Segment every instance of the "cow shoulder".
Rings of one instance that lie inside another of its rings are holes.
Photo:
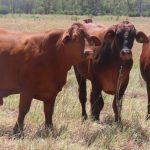
[[[42,42],[43,46],[45,49],[49,49],[53,47],[53,48],[58,44],[61,39],[64,32],[64,30],[58,29],[55,30],[51,30],[47,32],[46,31]]]

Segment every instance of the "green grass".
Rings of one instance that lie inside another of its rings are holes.
[[[112,101],[113,97],[104,93],[103,93],[105,100],[105,105],[100,117],[102,123],[93,122],[89,119],[83,123],[81,120],[81,109],[78,97],[78,88],[73,71],[74,70],[69,71],[67,83],[57,97],[53,119],[54,123],[54,131],[48,134],[44,129],[44,123],[43,104],[41,101],[33,100],[31,108],[25,120],[25,125],[24,138],[18,139],[12,133],[12,129],[16,121],[18,113],[18,105],[19,95],[15,95],[5,98],[4,105],[0,107],[0,150],[50,150],[86,150],[84,149],[93,150],[131,150],[138,150],[136,149],[146,150],[150,149],[150,121],[145,121],[147,106],[147,100],[145,84],[140,77],[139,64],[139,58],[141,51],[141,45],[135,42],[133,49],[134,65],[130,77],[130,81],[125,95],[123,101],[122,117],[123,119],[121,124],[119,125],[114,122],[114,116],[112,108]],[[78,16],[48,15],[8,15],[4,16],[0,15],[0,27],[8,29],[8,30],[23,31],[29,32],[43,31],[53,28],[66,28],[77,19],[81,21],[89,16]],[[110,25],[126,19],[126,17],[106,16],[97,16],[92,19],[99,24]],[[149,26],[150,18],[129,18],[129,20],[133,22],[138,30],[143,30],[145,33],[150,34]],[[88,101],[91,88],[90,82],[88,82]],[[89,100],[87,103],[87,110],[89,116],[90,112]]]

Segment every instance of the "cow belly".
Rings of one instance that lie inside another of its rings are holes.
[[[43,101],[48,100],[52,98],[55,98],[57,94],[61,91],[63,86],[65,83],[66,82],[56,82],[55,80],[51,81],[53,80],[47,80],[47,82],[42,82],[35,87],[35,98],[36,98]]]
[[[113,94],[111,95],[115,94],[116,90],[116,86],[115,82],[114,82],[111,80],[103,80],[102,83],[102,90],[108,94]]]
[[[4,97],[6,97],[13,94],[18,94],[19,93],[19,89],[0,89],[0,100]]]
[[[19,69],[16,64],[13,64],[13,62],[10,62],[6,64],[6,62],[3,62],[3,64],[0,60],[0,89],[11,89],[9,90],[14,89],[12,90],[17,89],[18,89],[19,81],[18,74],[19,70],[18,72]]]
[[[8,74],[4,77],[1,77],[1,74],[0,77],[0,89],[9,89],[12,90],[10,89],[14,90],[19,88],[18,84],[18,80],[16,79],[17,78],[12,75]]]
[[[41,92],[35,94],[34,98],[39,100],[44,101],[51,100],[51,99],[53,96],[53,92],[49,91],[49,92],[44,91],[44,92],[39,91]]]
[[[106,94],[110,94],[114,95],[115,94],[117,89],[118,80],[117,73],[116,75],[110,74],[108,75],[103,76],[103,78],[101,77],[99,77],[99,82],[100,86],[104,92],[108,93]],[[122,85],[123,84],[127,82],[128,80],[128,75],[127,74],[125,75],[124,76],[121,80]]]
[[[45,101],[50,100],[53,98],[55,98],[59,91],[59,90],[53,87],[45,88],[47,87],[43,88],[38,88],[35,92],[35,97],[33,97],[39,100]]]
[[[108,94],[115,94],[116,90],[116,85],[117,87],[116,83],[117,85],[117,75],[113,75],[112,73],[106,73],[108,74],[103,74],[99,75],[98,79],[99,83],[100,86],[102,90]]]

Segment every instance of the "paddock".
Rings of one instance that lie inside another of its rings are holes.
[[[19,96],[15,94],[4,99],[4,105],[0,107],[0,150],[7,149],[45,149],[71,149],[75,150],[78,149],[82,150],[87,149],[93,150],[98,149],[140,149],[145,150],[150,149],[150,121],[146,121],[147,103],[147,97],[145,84],[140,75],[139,60],[140,54],[142,50],[142,45],[135,42],[133,48],[133,57],[134,63],[130,75],[130,80],[123,100],[122,117],[123,119],[121,124],[119,125],[114,122],[114,117],[112,107],[112,103],[113,97],[103,93],[105,106],[101,114],[101,123],[93,122],[89,119],[83,123],[81,121],[81,110],[78,98],[78,86],[76,82],[74,73],[72,68],[69,72],[67,83],[57,97],[53,119],[54,124],[55,124],[53,132],[47,135],[44,130],[43,122],[44,122],[43,106],[42,102],[34,100],[32,103],[30,111],[25,120],[26,123],[24,139],[16,139],[12,133],[12,129],[18,113],[18,108]],[[80,22],[84,19],[92,16],[46,15],[21,15],[0,15],[0,28],[4,28],[8,30],[29,32],[44,31],[54,28],[62,28],[64,29],[76,21]],[[149,35],[150,35],[150,18],[135,17],[127,19],[134,24],[137,30],[142,31]],[[126,17],[108,16],[91,17],[97,24],[108,25],[114,24],[126,19]],[[91,87],[90,83],[88,81],[88,100]],[[89,115],[90,113],[89,100],[86,108]]]

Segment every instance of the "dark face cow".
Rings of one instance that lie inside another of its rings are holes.
[[[150,119],[150,37],[148,37],[148,42],[143,44],[143,48],[140,58],[140,66],[141,74],[146,83],[147,91],[148,98],[148,102],[147,109],[148,109],[146,119]]]
[[[97,30],[97,36],[99,32],[99,40],[101,41],[101,45],[95,49],[95,54],[94,58],[90,61],[85,61],[75,66],[75,71],[79,86],[79,97],[82,108],[82,116],[85,120],[87,118],[86,107],[85,108],[86,100],[86,79],[90,80],[92,85],[91,98],[90,96],[91,110],[91,114],[95,120],[99,120],[99,115],[104,105],[104,101],[102,95],[102,90],[108,94],[114,95],[113,108],[115,115],[115,121],[120,121],[121,119],[120,112],[119,112],[121,105],[120,103],[125,91],[128,84],[129,78],[129,74],[132,67],[133,62],[132,57],[132,52],[131,50],[135,39],[140,43],[144,43],[148,40],[146,36],[143,32],[137,32],[133,24],[127,21],[124,21],[107,29],[105,29],[102,27]],[[91,32],[95,29],[93,27],[88,27]],[[95,35],[94,31],[92,35]]]
[[[58,93],[66,82],[67,73],[71,66],[76,64],[84,60],[84,52],[85,40],[86,38],[89,42],[94,41],[86,32],[83,26],[79,23],[74,23],[67,31],[63,30],[51,30],[47,32],[39,33],[25,33],[11,32],[0,29],[0,34],[0,104],[3,105],[3,98],[9,95],[14,94],[20,94],[20,98],[19,111],[18,119],[14,128],[14,133],[16,133],[23,130],[24,119],[27,112],[28,112],[33,98],[40,100],[44,102],[45,124],[46,127],[52,127],[52,116],[54,107],[55,99]]]

